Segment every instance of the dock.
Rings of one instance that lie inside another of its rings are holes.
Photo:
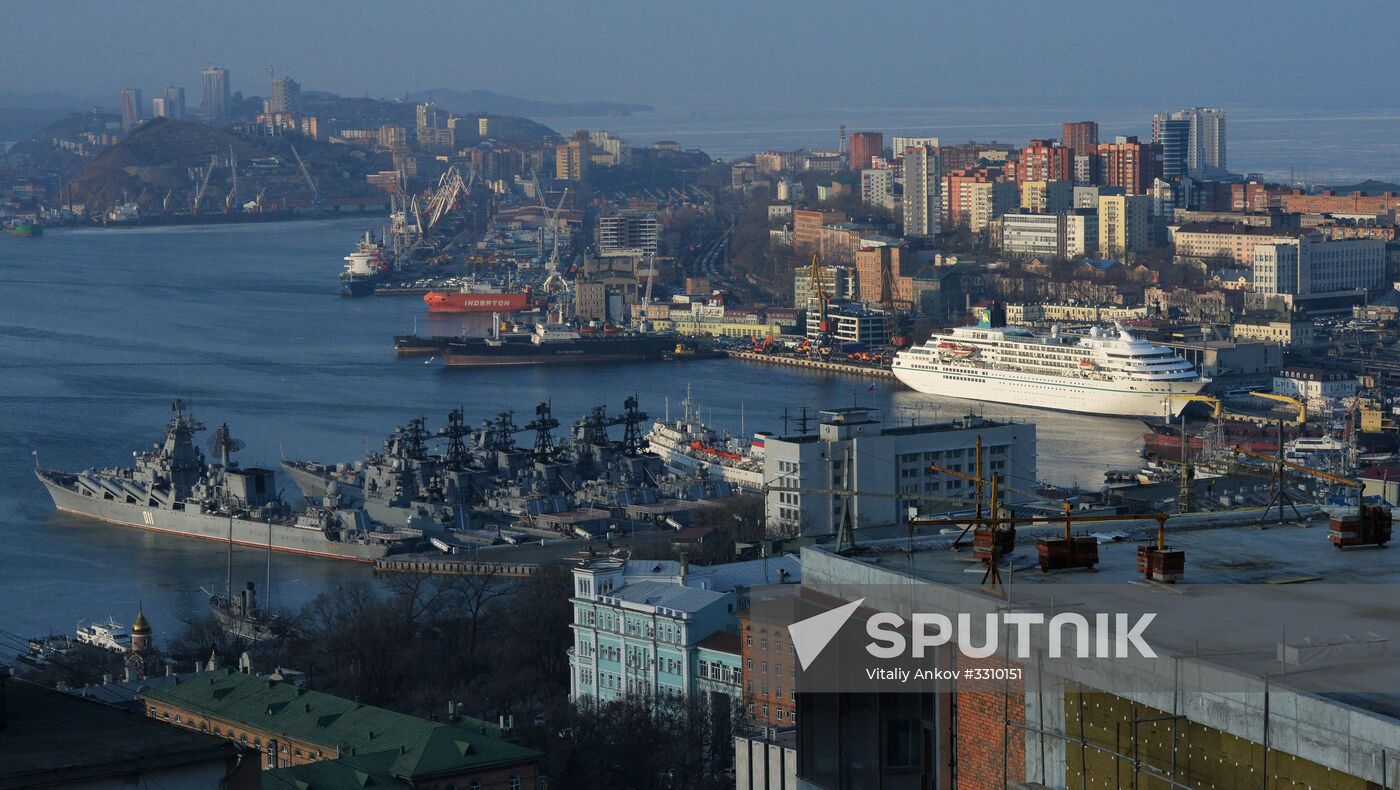
[[[890,368],[885,367],[819,360],[801,357],[759,353],[748,351],[728,350],[727,357],[753,362],[785,365],[838,374],[889,379],[896,379]]]
[[[462,559],[453,559],[450,555],[436,554],[404,555],[379,559],[374,562],[374,573],[403,573],[472,576],[493,576],[513,578],[526,578],[537,574],[542,566],[534,563],[501,563]]]

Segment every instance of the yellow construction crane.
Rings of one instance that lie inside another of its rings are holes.
[[[1297,417],[1295,424],[1301,426],[1306,422],[1307,416],[1307,408],[1305,402],[1299,399],[1290,396],[1271,393],[1257,392],[1250,392],[1250,395],[1257,397],[1286,403],[1292,405],[1297,411]]]
[[[1220,399],[1213,396],[1194,394],[1189,395],[1183,394],[1169,395],[1166,399],[1167,403],[1182,402],[1195,402],[1204,403],[1210,405],[1212,409],[1212,419],[1220,419],[1222,412],[1222,403]]]

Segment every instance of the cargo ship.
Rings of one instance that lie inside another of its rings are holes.
[[[443,352],[445,363],[453,367],[662,360],[673,354],[677,344],[677,337],[673,334],[641,334],[618,331],[582,333],[566,325],[537,324],[530,334],[504,335],[498,333],[482,338],[461,338],[448,341]]]
[[[430,314],[487,313],[509,314],[526,310],[532,306],[531,296],[528,288],[520,292],[504,292],[463,290],[458,292],[442,291],[431,291],[422,296]]]
[[[349,297],[358,297],[372,294],[380,278],[389,267],[389,262],[386,258],[383,244],[376,239],[372,231],[366,231],[355,250],[344,258],[345,266],[340,278],[342,295]]]
[[[43,235],[43,227],[37,223],[20,221],[6,224],[3,228],[3,232],[7,235],[18,237],[37,237]]]

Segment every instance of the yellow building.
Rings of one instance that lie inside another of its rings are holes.
[[[560,180],[567,180],[580,181],[586,179],[590,156],[588,139],[574,139],[556,146],[556,178]]]
[[[1152,215],[1152,197],[1147,195],[1100,195],[1098,204],[1099,254],[1105,257],[1113,257],[1144,250],[1149,246]]]

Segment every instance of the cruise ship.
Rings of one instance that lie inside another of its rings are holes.
[[[1095,327],[1087,336],[1062,335],[1057,329],[1046,335],[1018,327],[978,325],[932,336],[925,344],[896,354],[892,369],[897,379],[918,392],[964,399],[1101,415],[1145,417],[1177,416],[1188,401],[1169,396],[1197,394],[1209,381],[1171,349],[1136,337],[1120,326],[1115,332]]]

